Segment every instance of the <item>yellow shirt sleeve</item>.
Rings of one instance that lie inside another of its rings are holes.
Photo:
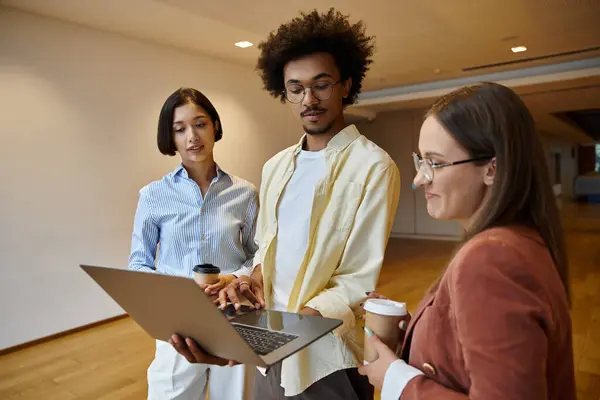
[[[369,183],[357,212],[341,261],[327,287],[305,305],[318,311],[324,316],[342,320],[343,324],[334,332],[338,335],[343,335],[354,327],[357,320],[351,306],[358,306],[359,302],[364,299],[365,293],[375,289],[399,200],[400,184],[400,174],[395,164],[391,164],[378,171]]]

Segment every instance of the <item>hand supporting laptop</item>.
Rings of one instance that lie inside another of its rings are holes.
[[[210,355],[200,349],[200,348],[192,338],[185,338],[185,340],[175,333],[169,340],[169,342],[175,349],[178,353],[185,357],[188,362],[193,363],[198,363],[222,366],[234,366],[240,364],[239,362],[232,360],[228,360]]]

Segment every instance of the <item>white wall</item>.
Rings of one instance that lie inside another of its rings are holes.
[[[463,230],[457,222],[436,220],[429,216],[426,207],[426,201],[422,190],[412,190],[412,182],[416,173],[412,159],[412,152],[418,150],[418,137],[421,125],[423,121],[424,110],[405,110],[378,114],[377,118],[371,122],[362,122],[357,124],[361,132],[389,153],[400,169],[401,181],[400,199],[392,231],[392,236],[406,236],[440,238],[458,238]]]
[[[122,310],[78,268],[79,262],[126,267],[129,251],[132,224],[139,188],[173,169],[179,159],[161,156],[156,147],[156,128],[159,110],[166,97],[180,86],[192,86],[204,92],[214,103],[222,118],[225,138],[216,146],[216,159],[225,170],[259,184],[262,165],[274,153],[298,140],[301,130],[290,111],[261,90],[260,79],[253,70],[180,51],[23,13],[0,7],[0,269],[0,349],[120,314]]]
[[[565,199],[574,199],[574,187],[573,189],[574,180],[578,173],[578,158],[577,145],[566,141],[558,137],[545,134],[541,138],[547,160],[551,180],[554,184],[555,172],[555,162],[554,153],[560,154],[560,196]]]

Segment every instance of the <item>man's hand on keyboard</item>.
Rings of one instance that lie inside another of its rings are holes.
[[[222,366],[232,366],[240,364],[232,360],[228,360],[210,355],[201,350],[194,340],[190,338],[183,339],[179,335],[175,334],[169,339],[169,343],[175,348],[178,353],[182,355],[191,363],[198,363]]]
[[[220,291],[218,300],[222,310],[226,307],[228,299],[234,306],[239,311],[244,300],[248,300],[256,309],[264,308],[265,306],[263,290],[261,266],[259,264],[253,272],[251,277],[245,276],[241,276],[235,279],[228,285]]]

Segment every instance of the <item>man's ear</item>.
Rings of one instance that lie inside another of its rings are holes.
[[[352,79],[350,76],[343,84],[344,89],[344,93],[343,98],[347,98],[351,89],[352,85]]]

